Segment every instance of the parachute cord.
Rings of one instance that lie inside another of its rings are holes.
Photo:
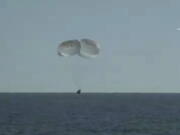
[[[69,69],[70,75],[71,73],[71,78],[73,82],[73,83],[77,89],[81,89],[80,85],[78,80],[80,79],[77,77],[77,71],[75,75],[74,70],[72,63],[71,61],[71,64],[69,60],[67,60],[67,64]]]

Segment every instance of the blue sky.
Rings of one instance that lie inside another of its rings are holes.
[[[99,0],[29,0],[31,1],[18,0],[14,1],[10,0],[0,0],[0,19],[1,17],[0,27],[0,92],[73,92],[77,87],[71,76],[72,71],[75,78],[85,92],[180,92],[180,43],[180,31],[175,30],[180,26],[180,0]],[[98,41],[101,45],[101,55],[95,59],[88,60],[77,57],[65,58],[61,58],[57,56],[56,51],[58,44],[64,40],[73,39],[80,39],[82,38],[90,38]]]

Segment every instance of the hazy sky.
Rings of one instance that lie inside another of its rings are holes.
[[[0,0],[0,92],[73,92],[76,88],[71,76],[71,70],[73,70],[74,76],[84,91],[89,92],[180,92],[180,31],[175,30],[180,26],[180,0],[28,0]],[[80,39],[82,38],[90,38],[96,40],[100,43],[102,48],[100,56],[95,59],[88,60],[77,57],[63,59],[57,56],[56,52],[57,46],[60,42],[70,39]],[[68,66],[68,61],[71,66],[73,67]]]

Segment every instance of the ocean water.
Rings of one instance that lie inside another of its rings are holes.
[[[17,94],[0,94],[0,135],[180,135],[180,94],[115,94],[83,94],[79,95],[73,94],[56,94],[58,93],[50,94]]]

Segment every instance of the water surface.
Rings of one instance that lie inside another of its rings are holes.
[[[110,94],[80,94],[82,95],[70,94],[47,93],[45,94],[31,93],[27,94],[23,93],[15,93],[11,94],[0,94],[0,135],[180,135],[180,94],[117,94],[118,93]]]

